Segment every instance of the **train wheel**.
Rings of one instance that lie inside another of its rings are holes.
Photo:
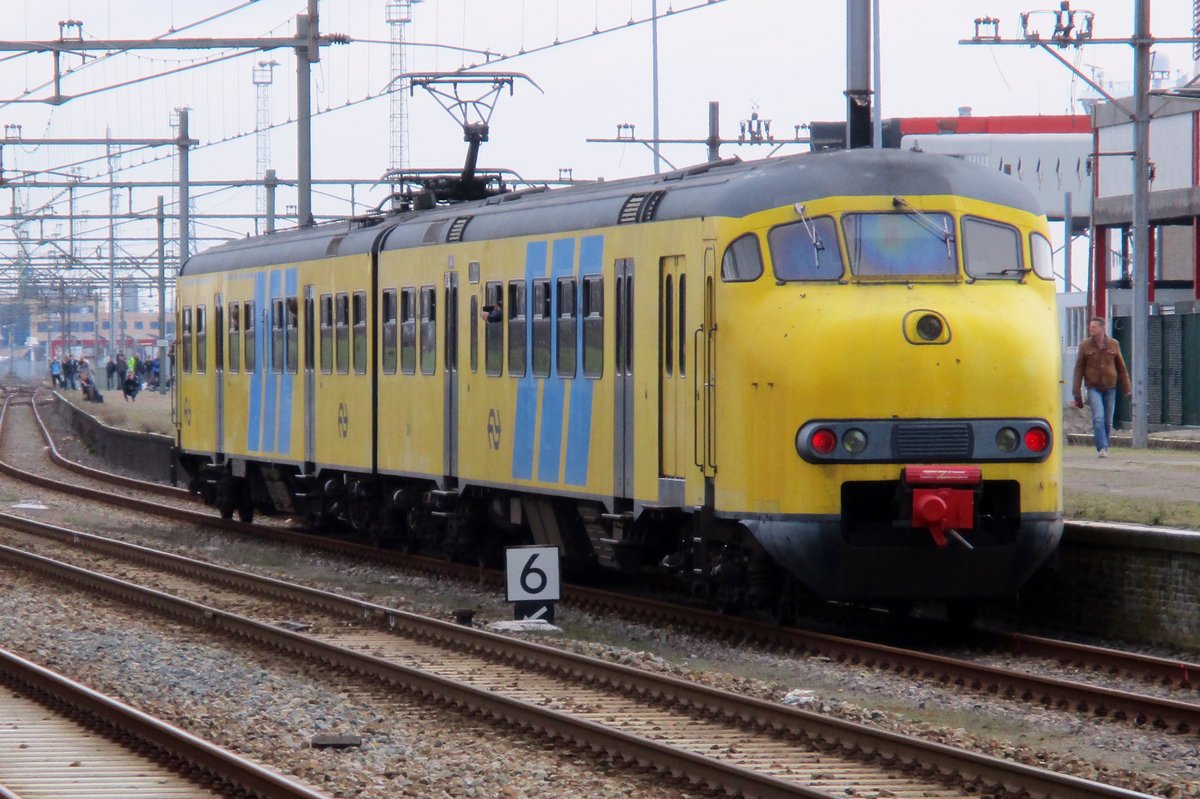
[[[248,479],[242,481],[241,489],[239,493],[237,505],[237,514],[240,521],[244,523],[249,524],[253,522],[255,510],[253,500],[252,486]]]

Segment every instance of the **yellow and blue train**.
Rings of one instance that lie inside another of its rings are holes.
[[[507,193],[481,200],[275,233],[222,245],[188,259],[177,281],[177,405],[179,454],[195,489],[227,516],[273,511],[304,516],[313,525],[341,520],[385,543],[486,561],[508,542],[557,544],[567,562],[634,573],[673,572],[725,605],[772,610],[803,588],[820,596],[856,600],[972,600],[1010,595],[1053,553],[1062,531],[1058,334],[1048,226],[1035,198],[1012,178],[959,160],[907,151],[853,150],[753,161],[722,161],[652,177]]]

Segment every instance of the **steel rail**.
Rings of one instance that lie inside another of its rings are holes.
[[[690,713],[711,714],[732,721],[853,753],[863,759],[911,765],[926,773],[981,786],[1019,787],[1032,796],[1131,799],[1142,794],[819,715],[812,712],[755,699],[665,676],[313,589],[138,547],[137,558],[152,557],[170,568],[258,592],[349,613],[406,636],[458,650],[494,657],[539,671],[600,684]],[[46,573],[94,591],[210,629],[216,629],[405,687],[429,698],[633,761],[649,763],[668,773],[685,774],[712,787],[743,795],[825,797],[820,793],[736,766],[591,722],[375,657],[328,644],[319,640],[10,547],[0,546],[0,559]],[[54,527],[53,536],[92,544],[98,537]],[[22,519],[24,529],[53,526]]]
[[[315,790],[87,687],[6,650],[0,648],[0,679],[4,684],[20,686],[19,691],[42,704],[53,704],[70,709],[69,714],[76,722],[89,727],[131,749],[129,738],[138,746],[145,745],[193,768],[178,770],[191,772],[186,777],[190,782],[204,782],[193,771],[198,768],[213,781],[227,785],[216,792],[233,796],[249,794],[264,799],[330,799],[329,795]]]
[[[173,486],[138,479],[99,470],[69,459],[60,454],[39,412],[36,397],[34,395],[29,402],[38,428],[47,447],[51,461],[62,468],[94,479],[132,489],[176,498],[182,500],[195,501],[195,497],[185,489]],[[60,396],[55,395],[55,402],[68,402]]]

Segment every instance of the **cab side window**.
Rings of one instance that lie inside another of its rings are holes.
[[[746,282],[755,280],[763,274],[763,263],[758,238],[753,234],[747,234],[736,239],[727,247],[722,260],[722,280],[729,282]]]

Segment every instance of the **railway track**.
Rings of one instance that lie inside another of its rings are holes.
[[[403,688],[437,702],[618,759],[647,765],[730,794],[750,796],[998,796],[1014,791],[1032,796],[1133,797],[1139,794],[741,696],[669,677],[573,654],[308,588],[46,525],[6,518],[3,525],[57,540],[62,550],[95,547],[103,552],[88,557],[118,557],[138,564],[110,566],[139,581],[167,579],[176,591],[194,596],[219,595],[221,607],[177,596],[9,546],[0,547],[0,559],[12,567],[44,574],[57,585],[67,584],[181,620]],[[329,613],[333,617],[312,619],[310,634],[300,634],[223,609],[230,606],[259,608],[268,599],[277,605],[268,617],[279,618],[303,604],[312,613]]]
[[[0,786],[0,797],[7,799],[94,799],[107,795],[127,799],[214,799],[254,796],[263,799],[327,799],[329,797],[125,705],[0,648]]]
[[[732,643],[815,655],[851,665],[893,672],[967,691],[1025,701],[1089,716],[1101,716],[1176,732],[1194,732],[1200,728],[1200,711],[1192,701],[1181,701],[1181,695],[1191,699],[1197,665],[1100,648],[1017,635],[990,635],[984,643],[992,650],[1018,653],[1023,659],[1035,655],[1046,662],[1034,667],[1053,672],[1067,666],[1079,672],[1126,676],[1128,682],[1170,687],[1171,696],[1149,696],[1140,691],[1090,686],[1078,679],[1029,673],[1024,666],[1004,668],[902,648],[735,618],[686,607],[569,585],[564,588],[564,601],[575,607],[655,624],[683,626]],[[189,520],[347,555],[353,558],[387,562],[409,570],[501,585],[502,574],[440,561],[419,558],[274,528],[266,529],[221,520],[210,513]]]
[[[657,624],[682,625],[731,642],[824,657],[852,665],[889,671],[1000,697],[1184,733],[1200,731],[1200,706],[1190,701],[1088,684],[1080,679],[1068,679],[868,641],[733,617],[690,607],[581,586],[564,586],[563,601],[586,610]],[[116,498],[102,490],[56,481],[0,461],[0,471],[45,487],[183,521],[393,565],[434,575],[503,586],[503,573],[397,553],[274,527],[244,524],[190,507],[128,497]],[[1113,649],[1015,634],[991,634],[981,631],[972,634],[974,645],[1025,657],[1036,656],[1050,663],[1046,672],[1070,665],[1076,672],[1103,675],[1124,675],[1130,683],[1171,686],[1191,699],[1200,664],[1174,661]],[[52,438],[31,404],[42,437],[53,452]],[[87,468],[89,478],[106,480],[106,473]],[[87,469],[58,456],[63,468]],[[135,487],[142,483],[122,478],[120,484]],[[0,430],[8,412],[0,410]]]

